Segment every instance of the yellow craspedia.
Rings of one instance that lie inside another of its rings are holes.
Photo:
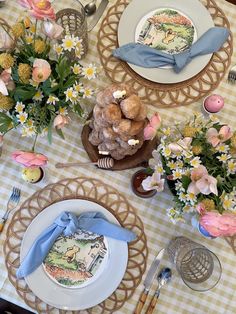
[[[194,155],[200,155],[202,153],[202,149],[203,150],[201,145],[195,145],[192,147],[192,151]]]
[[[236,132],[234,132],[233,136],[231,138],[231,146],[234,148],[236,148]]]
[[[23,24],[19,22],[12,26],[12,32],[15,37],[18,38],[24,35],[24,31],[25,31]]]
[[[1,92],[0,94],[0,109],[3,110],[10,110],[13,106],[13,101],[10,97],[6,96],[4,96]]]
[[[211,199],[206,199],[208,198],[204,199],[200,202],[204,205],[204,206],[207,211],[211,211],[215,209],[215,202]]]
[[[8,53],[3,53],[1,54],[0,55],[0,65],[3,69],[7,69],[12,67],[14,63],[14,58]]]
[[[45,42],[42,40],[39,39],[35,40],[34,48],[36,53],[43,53],[46,47]]]
[[[184,137],[194,137],[196,134],[198,130],[197,128],[189,126],[190,125],[186,125],[183,130],[183,133]]]
[[[18,71],[19,79],[25,84],[29,83],[29,80],[31,76],[31,69],[30,65],[26,64],[20,63],[18,67]]]
[[[235,156],[236,156],[236,147],[231,147],[229,151],[230,155]]]

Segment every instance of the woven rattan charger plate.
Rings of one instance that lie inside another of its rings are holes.
[[[125,8],[129,4],[130,0],[117,0],[116,4],[111,7],[108,12],[101,25],[98,35],[98,43],[97,45],[101,62],[107,76],[115,83],[126,83],[132,86],[139,94],[142,100],[157,107],[173,107],[190,104],[204,97],[216,88],[224,76],[230,64],[233,50],[233,39],[231,34],[226,42],[218,52],[214,53],[208,65],[200,72],[189,80],[175,84],[163,84],[152,82],[141,77],[130,68],[128,64],[112,56],[112,51],[118,47],[117,31],[120,18]],[[230,25],[228,20],[223,12],[217,5],[214,0],[200,0],[209,11],[216,26],[222,26],[230,29]]]
[[[135,210],[119,192],[113,188],[96,179],[91,179],[83,177],[72,179],[64,179],[54,184],[49,185],[34,194],[21,205],[20,209],[15,212],[7,231],[7,236],[4,246],[4,250],[6,266],[8,271],[9,279],[16,289],[18,294],[22,297],[26,304],[40,313],[49,313],[54,314],[61,313],[78,313],[78,311],[63,311],[46,304],[34,295],[23,279],[19,280],[16,277],[16,271],[19,266],[20,256],[20,248],[23,237],[26,230],[34,218],[45,208],[52,204],[63,200],[74,199],[85,199],[99,204],[104,207],[115,216],[122,226],[126,228],[131,229],[136,233],[138,239],[129,244],[128,249],[129,256],[127,268],[124,277],[116,291],[107,299],[95,307],[81,312],[86,313],[112,313],[122,307],[127,300],[132,296],[136,288],[139,284],[145,271],[148,251],[146,237],[144,231],[143,225]]]

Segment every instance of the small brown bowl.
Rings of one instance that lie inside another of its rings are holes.
[[[154,196],[157,192],[156,190],[152,190],[148,191],[144,190],[142,186],[142,181],[151,175],[147,173],[145,168],[140,170],[134,173],[131,179],[131,186],[133,191],[138,197],[145,198],[149,198]]]

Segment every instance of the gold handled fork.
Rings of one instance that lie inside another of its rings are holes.
[[[19,202],[21,193],[21,190],[15,187],[13,187],[12,193],[7,203],[7,209],[3,217],[1,218],[0,219],[0,231],[1,233],[3,229],[6,221],[7,220],[10,213],[13,209],[15,209]]]

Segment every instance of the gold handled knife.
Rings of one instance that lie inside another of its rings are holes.
[[[93,16],[93,18],[88,26],[88,31],[90,31],[95,27],[105,10],[108,4],[108,0],[102,0],[97,10]]]
[[[153,281],[159,265],[161,260],[163,257],[165,250],[164,248],[160,250],[155,258],[152,263],[149,269],[143,284],[144,285],[144,289],[140,297],[137,305],[135,309],[134,314],[140,314],[146,301],[147,297]]]

